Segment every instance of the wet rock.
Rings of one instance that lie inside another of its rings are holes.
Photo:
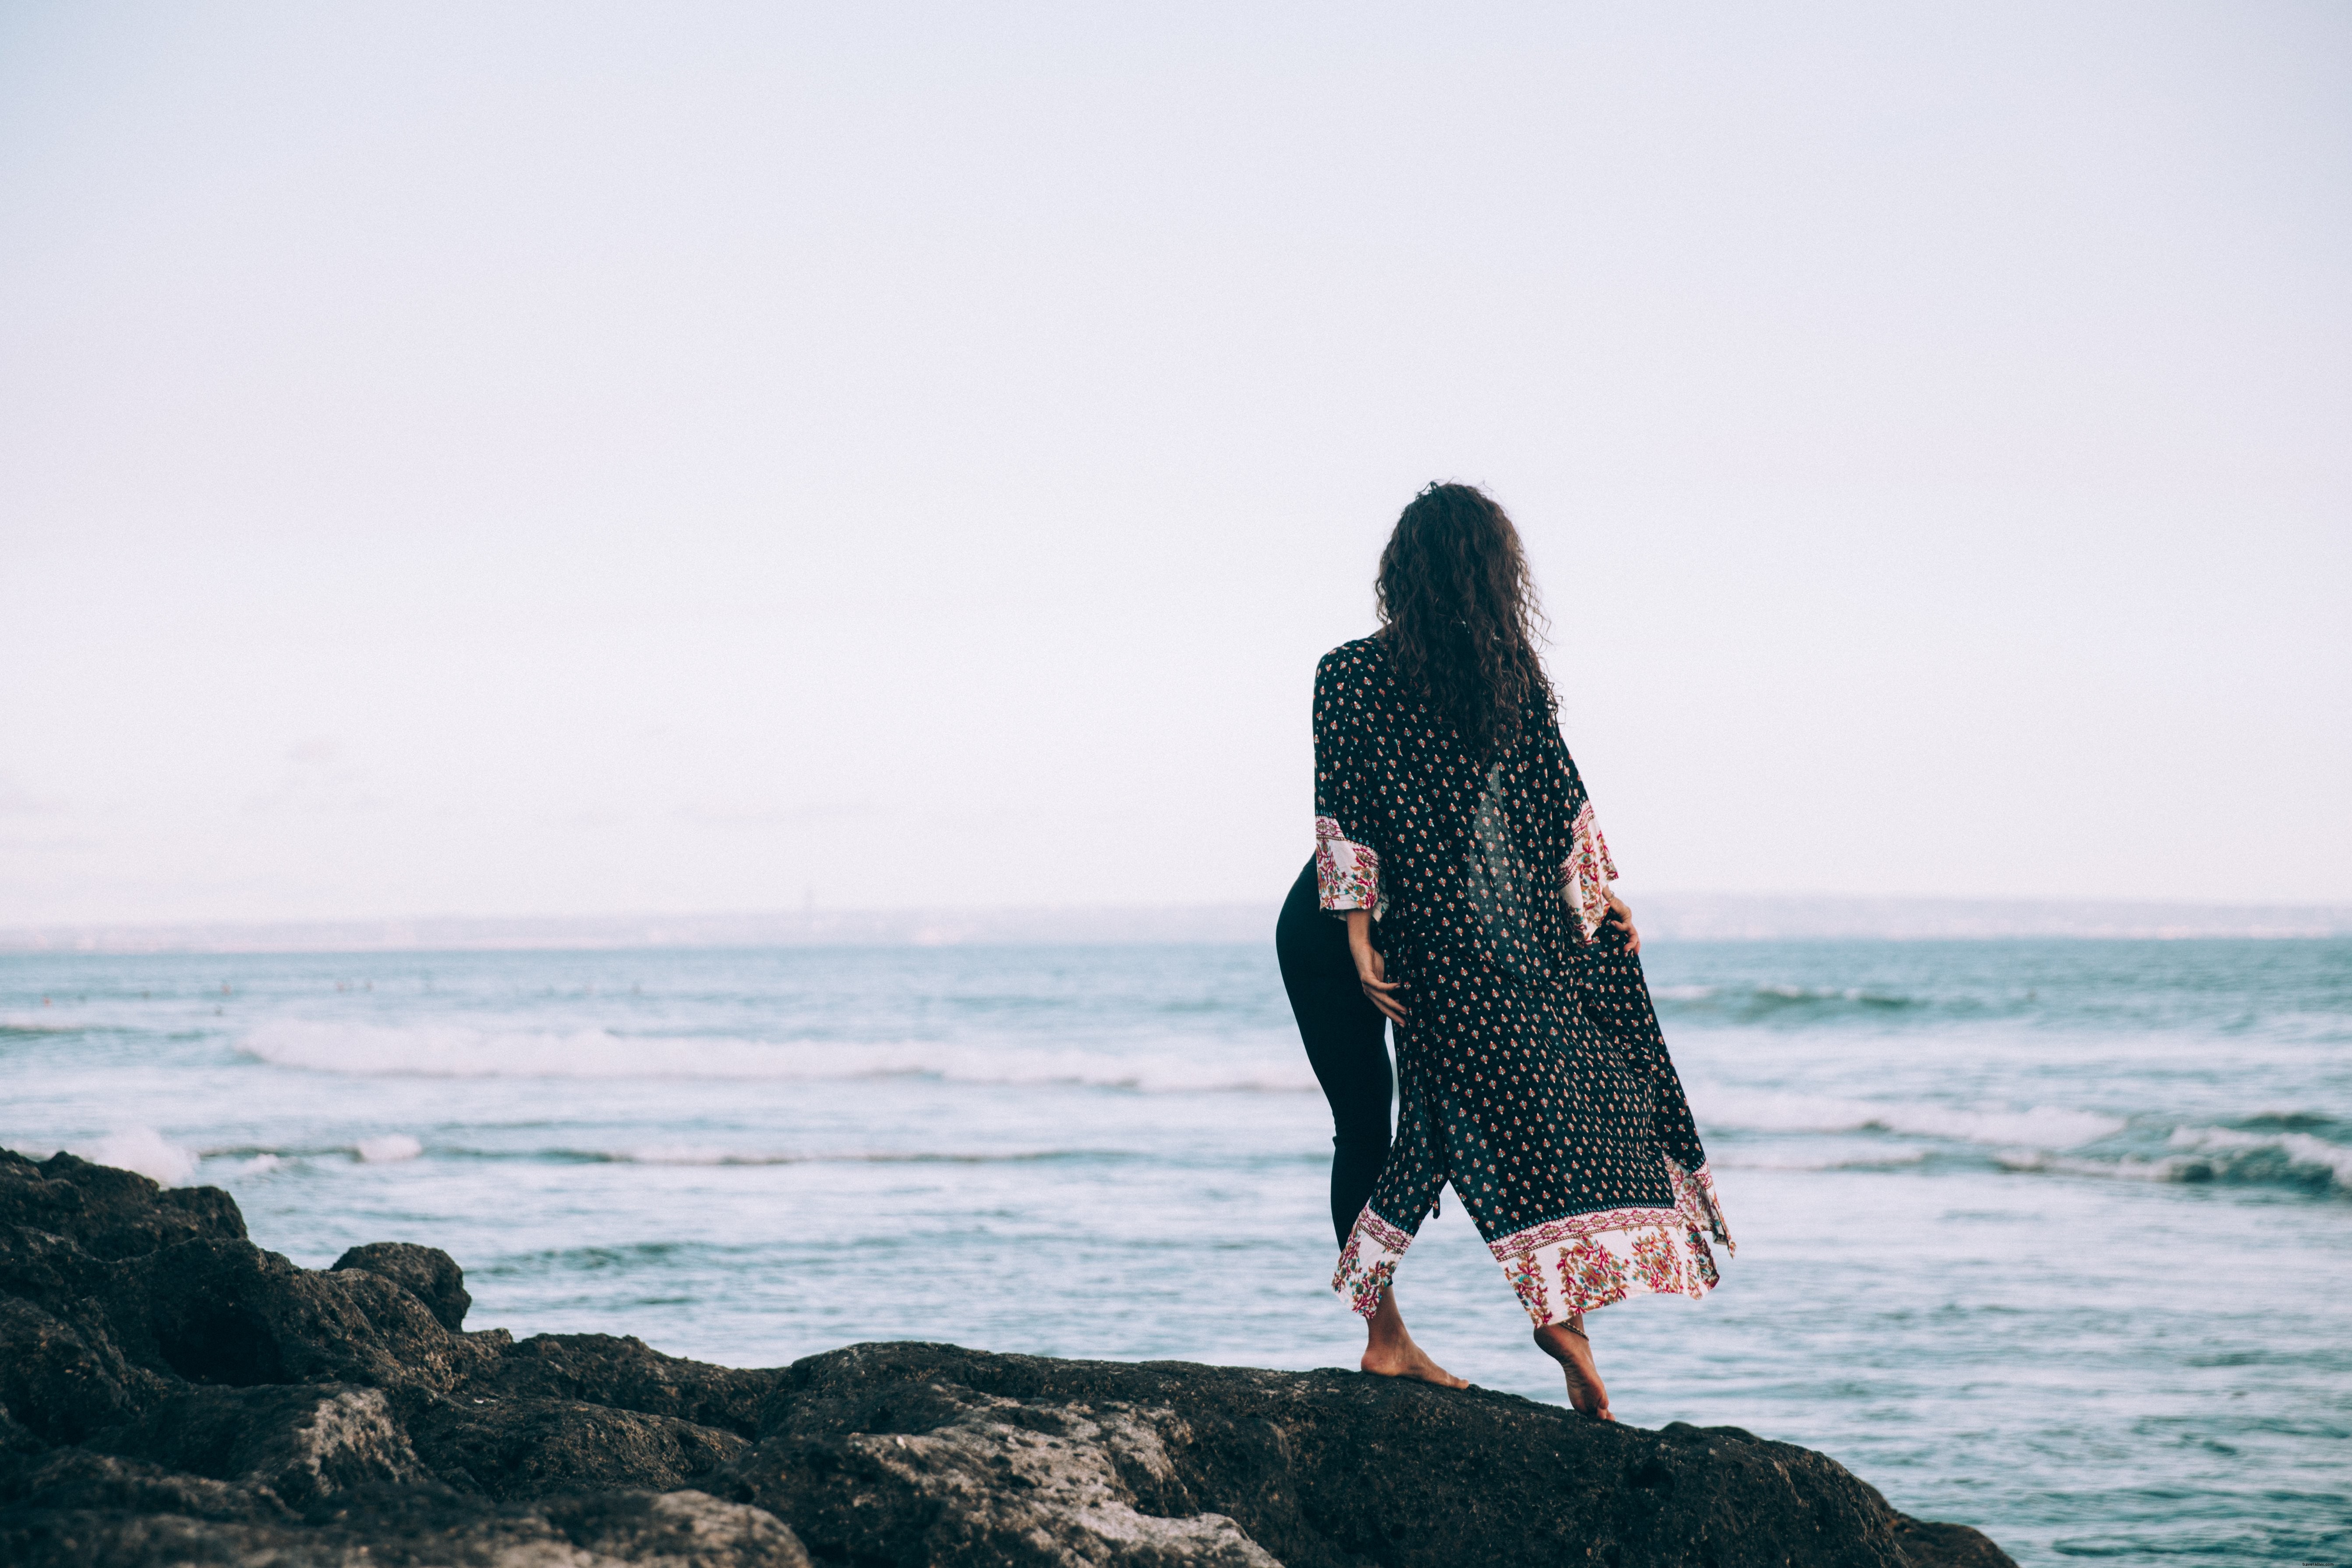
[[[824,1563],[1260,1568],[1580,1561],[1627,1568],[2014,1568],[1975,1530],[1909,1520],[1828,1458],[1730,1428],[1632,1429],[1488,1391],[1450,1392],[1352,1373],[1060,1361],[911,1343],[858,1345],[768,1371],[729,1370],[665,1355],[629,1337],[463,1332],[469,1300],[457,1263],[432,1247],[392,1242],[351,1249],[329,1271],[304,1269],[252,1244],[225,1193],[179,1191],[64,1156],[39,1163],[0,1151],[0,1562],[34,1568],[194,1563],[593,1568],[623,1563],[690,1568],[788,1568]]]
[[[331,1272],[360,1268],[394,1281],[422,1301],[443,1326],[453,1332],[460,1331],[472,1298],[464,1287],[461,1268],[448,1254],[437,1248],[405,1243],[375,1243],[350,1248],[331,1266]]]
[[[418,1481],[429,1478],[380,1389],[311,1385],[190,1389],[170,1396],[132,1422],[100,1434],[84,1445],[92,1451],[151,1461],[167,1469],[268,1490],[294,1510],[307,1510],[354,1488],[373,1483]]]
[[[175,1471],[148,1461],[70,1447],[0,1467],[0,1519],[20,1514],[135,1515],[165,1513],[214,1521],[285,1520],[290,1514],[275,1491]]]
[[[130,1415],[132,1403],[121,1375],[120,1357],[100,1354],[71,1326],[22,1298],[0,1298],[0,1410],[43,1445],[72,1443]]]
[[[1909,1568],[2016,1568],[2011,1559],[1983,1533],[1965,1525],[1925,1521],[1899,1515],[1895,1534]]]
[[[248,1242],[205,1240],[182,1243],[121,1266],[127,1272],[110,1303],[125,1352],[140,1363],[194,1383],[242,1386],[292,1382],[344,1382],[380,1386],[415,1383],[442,1387],[508,1342],[507,1335],[469,1336],[452,1334],[417,1296],[387,1278],[362,1268],[332,1273],[304,1269]]]
[[[725,1494],[757,1501],[792,1521],[821,1561],[1087,1563],[1257,1562],[1242,1546],[1290,1566],[1540,1562],[1587,1557],[1621,1563],[1899,1568],[1910,1563],[1899,1516],[1877,1492],[1822,1455],[1730,1428],[1649,1430],[1587,1421],[1564,1409],[1482,1390],[1458,1392],[1345,1373],[1286,1373],[1173,1363],[1103,1363],[995,1355],[939,1344],[856,1346],[794,1364],[791,1394],[759,1447],[736,1465]]]
[[[242,1217],[229,1194],[216,1188],[165,1188],[136,1173],[94,1164],[63,1152],[40,1163],[15,1152],[0,1150],[0,1225],[22,1226],[69,1239],[96,1258],[110,1260],[152,1252],[177,1242],[199,1239],[243,1240],[247,1234]]]
[[[422,1459],[444,1483],[505,1500],[584,1488],[634,1488],[666,1490],[699,1483],[751,1447],[743,1436],[677,1418],[583,1401],[488,1396],[467,1393],[443,1397],[411,1391],[401,1401],[404,1425]]]
[[[842,1430],[827,1421],[766,1443],[734,1473],[740,1489],[789,1513],[824,1557],[887,1563],[1197,1564],[1212,1568],[1281,1568],[1281,1563],[1229,1516],[1193,1506],[1168,1444],[1193,1435],[1173,1409],[1048,1404],[996,1398],[935,1384],[883,1414],[880,1431]]]
[[[448,1493],[374,1499],[318,1524],[207,1519],[182,1513],[122,1513],[66,1510],[0,1518],[0,1559],[20,1568],[180,1568],[192,1563],[264,1563],[269,1568],[811,1568],[809,1557],[789,1528],[765,1511],[689,1491],[671,1494],[613,1493],[494,1509]]]
[[[534,1335],[468,1379],[467,1393],[476,1395],[586,1401],[688,1421],[749,1438],[760,1436],[761,1407],[791,1380],[788,1369],[743,1370],[721,1367],[663,1354],[634,1337],[583,1335]]]

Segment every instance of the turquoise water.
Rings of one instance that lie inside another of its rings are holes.
[[[978,948],[327,956],[0,956],[0,1142],[40,1154],[60,1146],[231,1189],[261,1243],[315,1267],[358,1241],[414,1238],[448,1248],[467,1268],[477,1327],[635,1332],[665,1350],[739,1364],[770,1364],[857,1339],[909,1336],[1035,1352],[1307,1366],[1351,1363],[1360,1331],[1328,1289],[1328,1120],[1293,1034],[1268,947]],[[1913,1513],[1980,1524],[2026,1563],[2352,1563],[2352,942],[1654,943],[1650,972],[1741,1245],[1710,1300],[1636,1300],[1592,1320],[1602,1368],[1626,1420],[1730,1423],[1835,1454]],[[1399,1295],[1425,1345],[1475,1382],[1555,1400],[1561,1392],[1501,1276],[1451,1203],[1404,1264]]]

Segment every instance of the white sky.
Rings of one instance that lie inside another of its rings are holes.
[[[1486,481],[1523,524],[1558,627],[1551,668],[1628,889],[2352,900],[2352,7],[1985,5],[1914,6],[5,5],[0,32],[0,922],[1271,899],[1310,847],[1307,688],[1319,652],[1370,627],[1372,561],[1399,507],[1432,477]]]

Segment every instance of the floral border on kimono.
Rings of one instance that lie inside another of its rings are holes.
[[[1619,876],[1589,800],[1578,812],[1572,826],[1570,852],[1561,867],[1563,894],[1577,916],[1587,942],[1596,937],[1609,912],[1607,887]]]
[[[1709,1168],[1704,1163],[1695,1172],[1685,1170],[1669,1155],[1664,1157],[1677,1207],[1694,1230],[1710,1235],[1726,1248],[1727,1254],[1736,1256],[1736,1249]]]
[[[1328,912],[1360,909],[1370,910],[1377,921],[1386,912],[1381,885],[1379,855],[1374,849],[1347,838],[1337,820],[1327,816],[1315,817],[1317,871],[1319,906]]]
[[[1716,1286],[1719,1277],[1703,1235],[1688,1227],[1675,1210],[1646,1210],[1647,1223],[1568,1236],[1549,1244],[1513,1252],[1498,1242],[1492,1248],[1532,1322],[1539,1328],[1643,1294],[1678,1295],[1700,1299]]]
[[[1675,1205],[1670,1208],[1644,1206],[1597,1211],[1539,1223],[1488,1245],[1531,1320],[1539,1327],[1642,1294],[1672,1294],[1701,1299],[1720,1279],[1706,1239],[1708,1232],[1735,1252],[1707,1168],[1692,1173],[1665,1157]]]
[[[1351,1310],[1368,1318],[1377,1312],[1380,1294],[1392,1283],[1397,1265],[1413,1238],[1410,1233],[1381,1217],[1368,1203],[1360,1214],[1340,1253],[1332,1283],[1334,1291],[1350,1298]]]

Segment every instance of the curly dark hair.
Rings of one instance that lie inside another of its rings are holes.
[[[1448,721],[1481,763],[1506,750],[1538,712],[1547,721],[1556,721],[1555,696],[1536,652],[1535,637],[1545,625],[1517,530],[1502,507],[1476,486],[1433,482],[1406,505],[1380,559],[1376,587],[1380,633],[1402,690]]]

